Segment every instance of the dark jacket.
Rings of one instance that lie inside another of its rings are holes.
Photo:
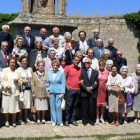
[[[110,53],[109,59],[112,59],[116,57],[116,53],[118,50],[118,49],[114,47],[110,48],[108,45],[107,47],[104,48],[107,49],[111,52]]]
[[[22,38],[23,36],[24,42],[24,48],[27,50],[28,54],[29,55],[32,49],[35,49],[35,37],[32,35],[30,35],[30,47],[27,40],[25,34],[21,35]]]
[[[121,58],[119,62],[117,58],[118,57],[111,59],[113,60],[113,64],[117,66],[118,70],[119,75],[120,73],[120,68],[123,66],[127,66],[127,62],[126,58]]]
[[[32,49],[34,50],[31,50],[29,57],[29,65],[33,70],[34,68],[34,66],[36,61],[37,53],[37,49]],[[42,54],[42,58],[48,57],[47,56],[47,52],[42,50],[41,52]]]
[[[81,97],[86,97],[90,95],[92,95],[93,98],[97,98],[97,93],[99,81],[98,80],[98,71],[97,71],[93,69],[92,70],[90,78],[90,80],[88,79],[87,70],[84,68],[83,70],[82,68],[80,80],[84,79],[82,80],[84,80],[84,84],[82,85],[81,86]],[[92,93],[88,93],[86,89],[86,87],[92,87]],[[95,80],[97,83],[98,84],[94,84]]]
[[[1,33],[0,36],[0,50],[1,48],[1,42],[3,41],[7,41],[8,43],[8,48],[7,53],[12,53],[12,52],[14,45],[13,39],[12,35],[8,33],[8,36],[6,37],[5,38],[4,33]]]

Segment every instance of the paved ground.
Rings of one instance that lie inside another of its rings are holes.
[[[63,126],[64,127],[56,126],[52,127],[50,121],[48,122],[47,120],[46,124],[37,124],[34,122],[30,122],[29,124],[25,124],[19,125],[15,128],[14,129],[11,125],[8,129],[4,126],[1,127],[0,132],[0,138],[6,138],[15,137],[19,138],[36,137],[47,137],[62,136],[68,137],[81,136],[85,137],[88,136],[94,135],[109,134],[125,134],[129,133],[133,134],[134,133],[139,133],[140,135],[140,124],[134,124],[133,122],[126,124],[121,125],[117,127],[113,125],[113,126],[107,123],[94,126],[91,126],[89,123],[87,126],[83,126],[80,120],[78,123],[79,123],[79,126],[75,126],[71,125],[69,127]],[[92,139],[94,140],[98,139],[93,137],[91,138],[80,138],[80,140],[83,139],[88,140]],[[113,137],[112,140],[115,139],[117,139],[117,137]],[[74,140],[78,140],[78,138],[73,138]],[[66,140],[70,140],[68,139],[63,139]]]

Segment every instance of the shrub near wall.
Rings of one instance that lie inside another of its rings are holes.
[[[6,14],[0,13],[0,34],[2,32],[2,28],[1,30],[2,25],[7,24],[9,24],[7,23],[13,20],[17,17],[19,13]],[[10,27],[10,29],[9,33],[13,35],[14,37],[14,28]]]

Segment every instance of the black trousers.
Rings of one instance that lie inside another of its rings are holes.
[[[96,115],[96,98],[94,98],[90,95],[86,97],[81,97],[81,105],[82,109],[81,107],[82,115],[82,123],[87,123],[94,124],[95,123]]]

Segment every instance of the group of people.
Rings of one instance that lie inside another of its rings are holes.
[[[0,43],[1,47],[0,54],[0,64],[1,94],[2,92],[1,101],[1,112],[5,114],[5,126],[9,128],[9,114],[12,114],[12,123],[13,127],[16,127],[16,118],[21,123],[23,119],[27,124],[29,122],[28,113],[31,107],[31,102],[34,101],[37,112],[37,123],[45,123],[46,109],[47,111],[50,107],[51,121],[52,126],[58,125],[63,126],[63,125],[68,126],[71,124],[78,126],[76,119],[77,103],[78,105],[80,99],[81,106],[80,110],[82,119],[82,124],[85,125],[89,124],[94,125],[105,124],[104,117],[105,111],[108,115],[107,119],[111,121],[111,125],[119,126],[123,114],[124,112],[124,123],[127,123],[127,114],[133,109],[135,112],[135,123],[140,123],[138,117],[138,113],[140,110],[140,105],[139,101],[140,97],[140,64],[136,64],[136,71],[130,76],[128,76],[129,71],[126,58],[122,58],[122,52],[113,46],[114,41],[111,37],[108,41],[108,46],[104,47],[103,41],[99,36],[100,31],[96,28],[93,32],[94,36],[88,40],[86,40],[86,31],[81,31],[78,33],[79,41],[73,38],[70,32],[65,32],[64,36],[60,35],[58,26],[53,28],[53,34],[47,38],[47,31],[44,27],[40,29],[40,37],[36,37],[30,34],[31,29],[28,25],[24,29],[24,34],[17,37],[15,47],[11,33],[9,34],[9,25],[3,25],[2,28],[3,31],[0,35]],[[64,98],[65,98],[66,102],[65,112],[62,112],[61,105]],[[120,95],[123,95],[125,99],[125,103],[120,105],[119,104]],[[22,114],[24,110],[24,119]],[[18,119],[17,115],[18,112]]]

